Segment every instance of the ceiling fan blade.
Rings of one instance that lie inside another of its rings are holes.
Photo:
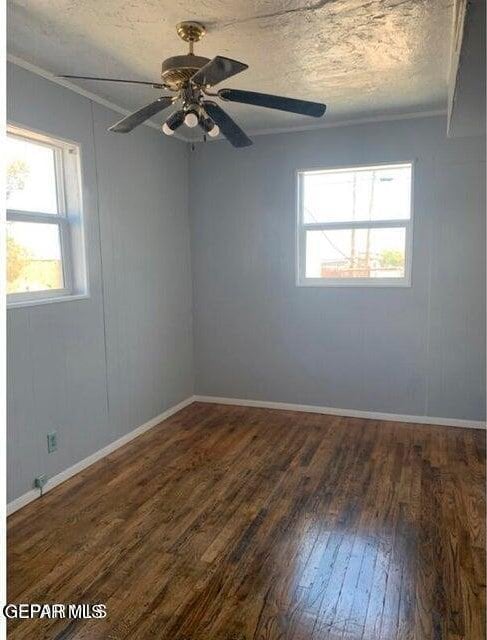
[[[68,75],[59,75],[58,78],[73,79],[77,79],[108,82],[126,83],[133,84],[146,85],[151,86],[155,88],[164,88],[164,85],[158,83],[154,83],[149,81],[143,81],[120,79],[110,78],[90,77],[86,76]]]
[[[253,145],[252,141],[236,123],[220,106],[213,102],[205,101],[203,104],[207,113],[218,127],[222,133],[233,146],[238,148]]]
[[[175,98],[171,96],[166,98],[165,96],[143,107],[137,111],[127,116],[118,122],[111,126],[108,130],[113,132],[128,133],[151,117],[170,106],[174,102]]]
[[[320,117],[326,112],[326,105],[324,104],[261,93],[232,89],[219,89],[218,94],[223,100],[247,104],[274,109],[315,117]]]
[[[249,65],[229,58],[217,56],[200,69],[192,76],[191,81],[196,84],[204,86],[213,86],[228,78],[237,74],[247,69]]]

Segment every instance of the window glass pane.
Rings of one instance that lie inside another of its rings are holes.
[[[392,219],[410,219],[411,165],[397,165],[395,166],[355,170],[341,170],[302,174],[302,195],[303,219],[305,223],[320,222],[337,222]]]
[[[373,229],[351,229],[306,231],[306,278],[404,278],[405,272],[405,251],[406,233],[404,228],[377,228]]]
[[[60,289],[64,287],[59,227],[57,224],[46,224],[29,222],[7,221],[7,294]]]
[[[55,214],[58,213],[56,185],[55,158],[53,149],[47,146],[35,143],[25,139],[7,136],[7,169],[6,192],[7,208],[25,211],[31,211]]]

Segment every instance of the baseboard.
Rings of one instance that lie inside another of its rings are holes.
[[[44,494],[96,462],[162,422],[192,403],[197,402],[286,410],[367,419],[442,426],[447,426],[485,430],[486,426],[485,422],[451,418],[406,415],[329,407],[286,403],[278,402],[198,395],[193,395],[174,406],[84,459],[49,479],[44,488]],[[29,491],[7,504],[7,516],[11,514],[25,506],[40,496],[40,490],[34,489]]]
[[[369,411],[350,409],[344,409],[331,407],[317,406],[255,400],[199,395],[194,395],[193,401],[209,403],[266,408],[332,415],[368,419],[432,425],[479,429],[486,429],[486,423],[479,421],[473,421],[461,419],[424,416],[403,415],[392,413],[373,412]]]
[[[43,489],[44,494],[101,459],[159,424],[195,401],[193,395],[188,398],[167,410],[113,442],[49,479]],[[41,496],[39,489],[32,489],[14,500],[7,504],[7,515],[10,515]]]
[[[19,497],[8,503],[6,508],[7,516],[11,514],[25,506],[40,496],[40,491],[37,489],[32,489]]]

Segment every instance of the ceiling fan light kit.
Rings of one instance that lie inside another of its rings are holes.
[[[167,135],[173,135],[175,130],[181,126],[184,122],[185,116],[185,112],[182,110],[178,110],[173,113],[162,126],[162,131]]]
[[[213,126],[209,129],[208,134],[211,137],[216,137],[219,135],[220,131],[219,126],[213,123]]]
[[[190,128],[193,128],[197,126],[199,121],[199,117],[200,117],[197,111],[192,109],[186,113],[184,121],[184,124]]]
[[[205,136],[216,137],[221,133],[236,148],[252,145],[252,141],[230,116],[215,102],[214,98],[227,102],[232,102],[279,110],[317,118],[323,116],[326,110],[325,104],[255,92],[224,88],[212,94],[209,89],[221,82],[247,69],[247,64],[221,56],[217,56],[211,60],[194,54],[194,46],[206,33],[205,27],[198,22],[186,21],[178,24],[176,28],[179,37],[189,44],[189,52],[185,55],[172,56],[162,63],[161,76],[162,82],[158,82],[66,75],[59,77],[75,79],[147,85],[159,90],[164,89],[175,94],[171,96],[162,96],[111,126],[108,131],[120,133],[128,133],[147,120],[178,102],[179,106],[162,125],[161,130],[167,135],[173,135],[176,129],[183,125],[193,128],[199,125]]]

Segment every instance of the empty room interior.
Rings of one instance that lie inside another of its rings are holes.
[[[485,640],[485,425],[486,417],[485,0],[263,0],[258,2],[163,0],[7,0],[6,205],[7,603],[3,611],[8,639],[23,640]]]

